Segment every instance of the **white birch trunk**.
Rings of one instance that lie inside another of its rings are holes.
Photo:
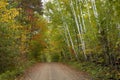
[[[70,6],[74,16],[76,24],[77,29],[80,36],[80,40],[82,45],[82,48],[85,60],[87,60],[87,58],[85,48],[85,44],[84,39],[82,35],[83,33],[82,34],[83,30],[81,25],[80,27],[80,23],[79,25],[77,17],[74,7],[73,2],[72,0],[70,2]],[[84,24],[84,23],[83,22],[83,24]]]
[[[72,48],[75,54],[76,59],[79,61],[79,58],[77,52],[76,52],[74,44],[69,30],[68,26],[63,17],[63,13],[62,15],[61,10],[60,8],[60,13],[62,17],[61,16],[63,23],[64,29],[66,29],[68,35],[71,43]],[[60,5],[58,0],[57,0],[58,4],[59,9],[60,7]],[[67,36],[66,33],[65,35]],[[68,38],[67,37],[67,39],[68,39]],[[69,46],[70,46],[70,45],[69,44]]]

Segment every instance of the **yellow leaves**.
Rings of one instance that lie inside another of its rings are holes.
[[[36,26],[36,28],[44,30],[46,30],[47,23],[46,25],[47,22],[44,20],[43,19],[41,20],[38,19],[35,24]]]
[[[15,17],[20,14],[19,13],[17,10],[18,9],[12,8],[14,9],[11,9],[3,11],[4,14],[1,15],[1,21],[4,22],[13,22]]]
[[[0,22],[14,22],[14,18],[18,15],[19,15],[19,11],[15,8],[8,9],[5,7],[9,4],[8,3],[4,1],[0,1]]]
[[[11,11],[9,12],[14,14],[11,14],[11,15],[15,17],[15,16],[19,15],[19,13],[17,9],[15,8],[13,8],[8,11]]]
[[[0,2],[0,9],[3,8],[4,8],[9,4],[5,1],[2,1],[2,0]]]
[[[17,24],[18,25],[14,24],[13,25],[9,27],[13,30],[18,30],[23,28],[24,26]]]

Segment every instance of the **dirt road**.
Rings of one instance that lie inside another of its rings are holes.
[[[79,72],[71,68],[66,65],[59,63],[42,63],[38,64],[28,70],[26,73],[24,80],[93,80],[89,78],[87,74],[83,72]]]

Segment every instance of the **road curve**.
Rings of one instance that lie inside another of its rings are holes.
[[[41,63],[39,64],[38,64],[29,69],[28,68],[28,72],[27,70],[24,78],[24,79],[21,80],[93,80],[91,79],[90,78],[87,74],[83,72],[79,72],[71,68],[66,65],[59,63]]]

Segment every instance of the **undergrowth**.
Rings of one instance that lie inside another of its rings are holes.
[[[29,61],[27,62],[25,63],[27,64],[22,64],[19,66],[18,66],[13,70],[8,70],[3,73],[0,74],[0,80],[18,80],[19,77],[22,76],[27,68],[35,63],[35,61]]]
[[[104,67],[100,65],[97,65],[93,63],[87,62],[80,62],[82,63],[76,62],[68,62],[67,64],[71,65],[73,67],[82,71],[84,71],[90,74],[91,77],[92,75],[93,80],[120,80],[120,72],[117,70],[112,69],[109,67]]]

